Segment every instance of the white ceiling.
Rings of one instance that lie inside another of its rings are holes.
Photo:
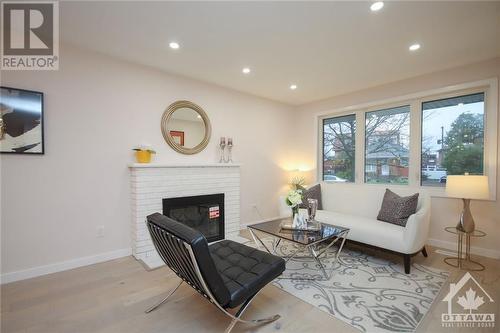
[[[361,89],[434,71],[500,56],[500,2],[476,2],[386,2],[382,10],[375,13],[369,10],[370,2],[109,2],[61,2],[61,38],[65,42],[178,74],[294,105],[302,104]],[[422,49],[411,54],[407,47],[414,42],[422,43]],[[173,39],[181,44],[180,50],[171,50],[167,45]],[[245,65],[252,69],[251,75],[244,75],[240,72]],[[299,88],[293,92],[288,87],[294,82]]]

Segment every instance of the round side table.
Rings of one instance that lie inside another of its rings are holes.
[[[477,229],[470,233],[467,233],[458,229],[455,227],[446,227],[445,230],[446,231],[457,235],[457,257],[445,257],[444,262],[451,266],[470,271],[483,271],[485,268],[485,266],[478,262],[471,259],[470,252],[470,241],[471,237],[482,237],[486,236],[486,233]],[[463,247],[464,239],[465,241],[465,254]]]

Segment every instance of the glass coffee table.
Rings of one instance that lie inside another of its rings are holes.
[[[344,245],[349,229],[329,224],[318,222],[320,226],[317,230],[295,230],[282,228],[283,223],[290,223],[290,218],[272,220],[247,226],[257,247],[262,246],[268,253],[276,254],[276,250],[281,241],[288,241],[298,245],[296,250],[283,259],[287,262],[296,256],[300,252],[306,249],[319,266],[326,280],[332,278],[326,272],[324,265],[321,261],[321,257],[329,249],[338,242],[340,242],[339,247],[335,254],[333,265],[337,261],[340,253]],[[272,251],[258,235],[259,232],[273,237]]]

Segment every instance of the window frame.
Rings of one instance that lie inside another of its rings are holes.
[[[343,186],[352,186],[399,187],[413,188],[417,191],[424,190],[432,196],[439,197],[447,197],[444,187],[436,187],[421,185],[422,118],[422,103],[429,101],[454,97],[482,92],[485,94],[484,103],[484,175],[488,176],[490,195],[489,200],[496,201],[497,153],[498,145],[498,78],[493,78],[434,89],[357,105],[353,105],[316,114],[315,120],[316,126],[316,181]],[[388,108],[401,106],[410,105],[410,138],[409,169],[408,184],[372,184],[364,182],[365,155],[366,145],[365,137],[366,113]],[[356,142],[355,149],[355,167],[354,182],[339,183],[323,181],[323,119],[343,116],[355,114],[357,126],[355,137]]]
[[[321,137],[320,139],[321,143],[320,147],[321,151],[321,159],[319,162],[321,169],[319,173],[319,177],[318,181],[330,183],[347,183],[352,184],[356,183],[356,169],[357,167],[356,162],[357,158],[356,153],[357,155],[357,148],[356,150],[358,137],[357,133],[359,125],[358,123],[358,119],[357,115],[353,112],[348,112],[341,115],[326,116],[319,119],[321,129],[320,133]],[[355,157],[354,160],[354,181],[341,182],[324,180],[324,173],[323,175],[325,158],[324,153],[324,121],[327,119],[347,117],[348,116],[354,116],[356,126],[355,130],[354,143],[354,153]]]

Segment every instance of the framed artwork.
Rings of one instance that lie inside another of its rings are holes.
[[[23,154],[44,154],[43,107],[43,93],[39,92],[1,86],[0,89],[0,153]]]
[[[170,131],[170,134],[176,144],[181,145],[179,146],[184,146],[184,132],[182,131]]]

